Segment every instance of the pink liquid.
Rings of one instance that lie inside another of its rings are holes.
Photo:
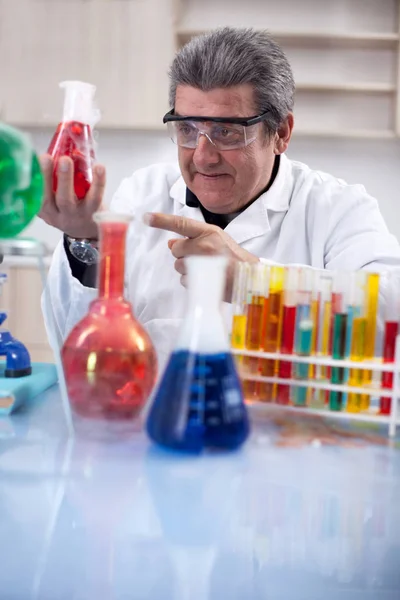
[[[387,321],[385,324],[383,350],[383,363],[393,363],[395,356],[395,349],[396,337],[398,333],[398,322],[393,322]],[[391,410],[391,397],[380,397],[380,413],[386,415],[390,414]],[[382,375],[382,387],[389,389],[392,389],[393,385],[393,373],[384,372]]]
[[[81,200],[85,197],[90,187],[93,177],[92,167],[95,159],[93,141],[90,126],[74,121],[59,124],[50,144],[47,152],[54,158],[53,192],[57,192],[57,172],[59,159],[63,156],[68,156],[73,160],[74,166],[74,188],[77,198]]]
[[[280,352],[284,354],[292,354],[294,349],[296,314],[296,306],[288,306],[284,305],[283,310],[281,346]],[[285,385],[279,384],[277,394],[277,402],[280,404],[288,404],[290,400],[290,387]],[[278,373],[280,378],[284,378],[287,379],[291,377],[292,367],[292,363],[287,361],[280,361]]]

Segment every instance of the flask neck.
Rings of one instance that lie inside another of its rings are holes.
[[[93,128],[96,123],[99,119],[99,112],[96,108],[94,102],[95,86],[81,82],[64,82],[59,85],[65,90],[63,117],[63,122],[70,122],[75,121]]]
[[[188,282],[188,290],[187,305],[188,311],[195,309],[204,311],[204,312],[220,310],[223,296],[223,291],[226,281],[226,260],[221,257],[205,257],[195,256],[186,259]]]
[[[186,349],[192,352],[206,353],[227,352],[229,348],[222,312],[222,295],[226,280],[226,270],[227,262],[225,258],[219,257],[192,256],[186,259],[188,282],[187,308],[177,344],[177,349]]]
[[[105,299],[122,299],[124,291],[125,258],[126,242],[126,236],[128,227],[128,223],[122,222],[99,222],[100,248],[100,257],[98,281],[99,293],[99,297]]]

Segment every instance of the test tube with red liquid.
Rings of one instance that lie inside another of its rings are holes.
[[[395,355],[396,339],[399,332],[400,304],[399,298],[400,284],[400,280],[395,276],[391,274],[386,287],[388,292],[385,304],[385,315],[383,345],[383,363],[394,363],[395,359]],[[392,398],[384,396],[380,398],[380,413],[388,416],[391,412]],[[382,387],[388,389],[393,389],[393,372],[382,372]]]
[[[287,267],[285,273],[284,295],[282,321],[280,352],[283,354],[293,354],[294,348],[296,319],[297,299],[300,269],[296,267]],[[288,385],[279,384],[277,392],[277,402],[280,404],[289,404],[290,400],[290,389]],[[279,361],[278,374],[279,378],[290,379],[292,372],[292,363],[287,361]]]

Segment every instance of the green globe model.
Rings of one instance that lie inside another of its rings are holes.
[[[15,237],[25,228],[39,211],[42,203],[44,187],[44,182],[38,159],[27,137],[17,130],[0,122],[0,239]]]

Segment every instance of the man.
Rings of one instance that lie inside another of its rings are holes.
[[[400,263],[400,248],[394,237],[389,234],[375,200],[368,195],[362,186],[351,186],[329,175],[313,171],[304,164],[291,161],[285,156],[293,129],[294,80],[290,66],[283,52],[267,33],[246,29],[224,28],[194,39],[176,55],[170,71],[170,111],[164,118],[173,141],[178,145],[179,165],[152,165],[123,181],[111,204],[111,209],[131,213],[151,226],[134,227],[127,246],[126,293],[134,308],[134,313],[150,333],[163,364],[173,344],[185,304],[185,257],[194,254],[226,253],[231,267],[239,261],[268,260],[286,264],[299,263],[319,268],[381,270]],[[65,235],[54,254],[44,308],[48,328],[61,341],[83,315],[95,294],[93,273],[96,267],[87,265],[98,233],[91,215],[101,206],[105,180],[104,168],[97,165],[91,188],[84,202],[77,202],[73,194],[72,163],[67,157],[60,161],[57,195],[51,193],[52,160],[44,155],[42,162],[46,183],[46,193],[41,216],[47,222],[63,231]],[[76,238],[82,238],[86,254],[75,258]],[[226,293],[228,301],[233,271],[230,267]]]

